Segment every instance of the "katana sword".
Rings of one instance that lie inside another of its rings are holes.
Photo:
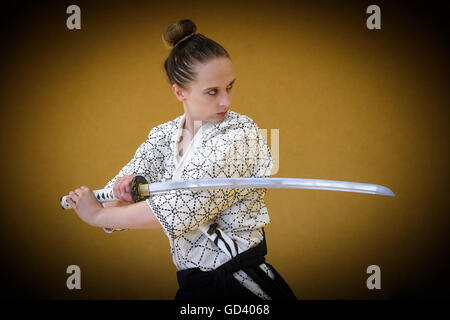
[[[193,191],[204,190],[227,189],[254,188],[275,188],[327,190],[351,192],[390,196],[396,196],[388,187],[375,184],[330,180],[311,179],[289,178],[215,178],[184,180],[177,180],[162,182],[150,183],[142,176],[135,176],[131,183],[131,195],[134,202],[138,202],[146,199],[154,195],[174,190],[180,190],[184,189]],[[113,188],[107,188],[92,191],[100,203],[118,200],[113,193]],[[69,196],[60,197],[60,204],[63,209],[71,209],[70,205],[66,200]]]

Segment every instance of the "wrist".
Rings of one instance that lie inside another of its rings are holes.
[[[86,222],[90,225],[96,227],[102,227],[104,224],[104,215],[101,213],[106,209],[102,207],[103,208],[97,208],[93,210],[89,216],[88,222],[87,220]]]

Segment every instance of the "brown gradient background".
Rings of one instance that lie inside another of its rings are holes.
[[[429,7],[426,2],[318,1],[311,2],[277,1],[176,2],[172,1],[138,2],[60,1],[56,4],[24,2],[2,9],[1,104],[1,218],[2,296],[12,298],[75,299],[172,299],[178,288],[168,240],[161,230],[132,230],[107,234],[82,222],[73,211],[62,212],[58,199],[81,185],[96,189],[101,188],[129,161],[152,127],[175,118],[183,112],[181,104],[173,96],[162,65],[170,50],[162,44],[161,34],[169,24],[187,17],[197,24],[199,32],[221,43],[230,52],[237,78],[231,110],[250,116],[262,129],[280,129],[280,167],[276,177],[315,178],[373,183],[387,186],[397,194],[395,198],[344,192],[304,190],[268,190],[266,200],[272,223],[266,228],[268,247],[267,261],[275,266],[291,286],[299,299],[372,299],[449,297],[448,253],[449,209],[449,106],[448,23],[444,20],[448,7]],[[82,30],[71,31],[66,28],[66,7],[75,3],[81,7]],[[375,3],[381,7],[381,30],[366,29],[366,7]],[[81,267],[82,290],[68,290],[66,269],[71,263]],[[368,290],[366,268],[373,263],[381,267],[381,290]]]

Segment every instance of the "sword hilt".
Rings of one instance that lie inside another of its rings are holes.
[[[148,182],[144,176],[136,176],[131,180],[130,191],[131,195],[134,203],[139,202],[146,199],[150,196],[149,191]],[[119,200],[114,196],[112,188],[109,189],[93,190],[94,195],[100,203]],[[65,210],[72,208],[67,201],[68,195],[60,198],[60,202],[61,208]]]

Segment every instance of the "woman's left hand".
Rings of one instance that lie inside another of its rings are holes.
[[[95,219],[99,212],[103,207],[101,203],[97,200],[93,192],[86,186],[82,186],[74,191],[69,192],[69,196],[67,197],[67,201],[76,212],[83,221],[91,225],[95,225]]]

